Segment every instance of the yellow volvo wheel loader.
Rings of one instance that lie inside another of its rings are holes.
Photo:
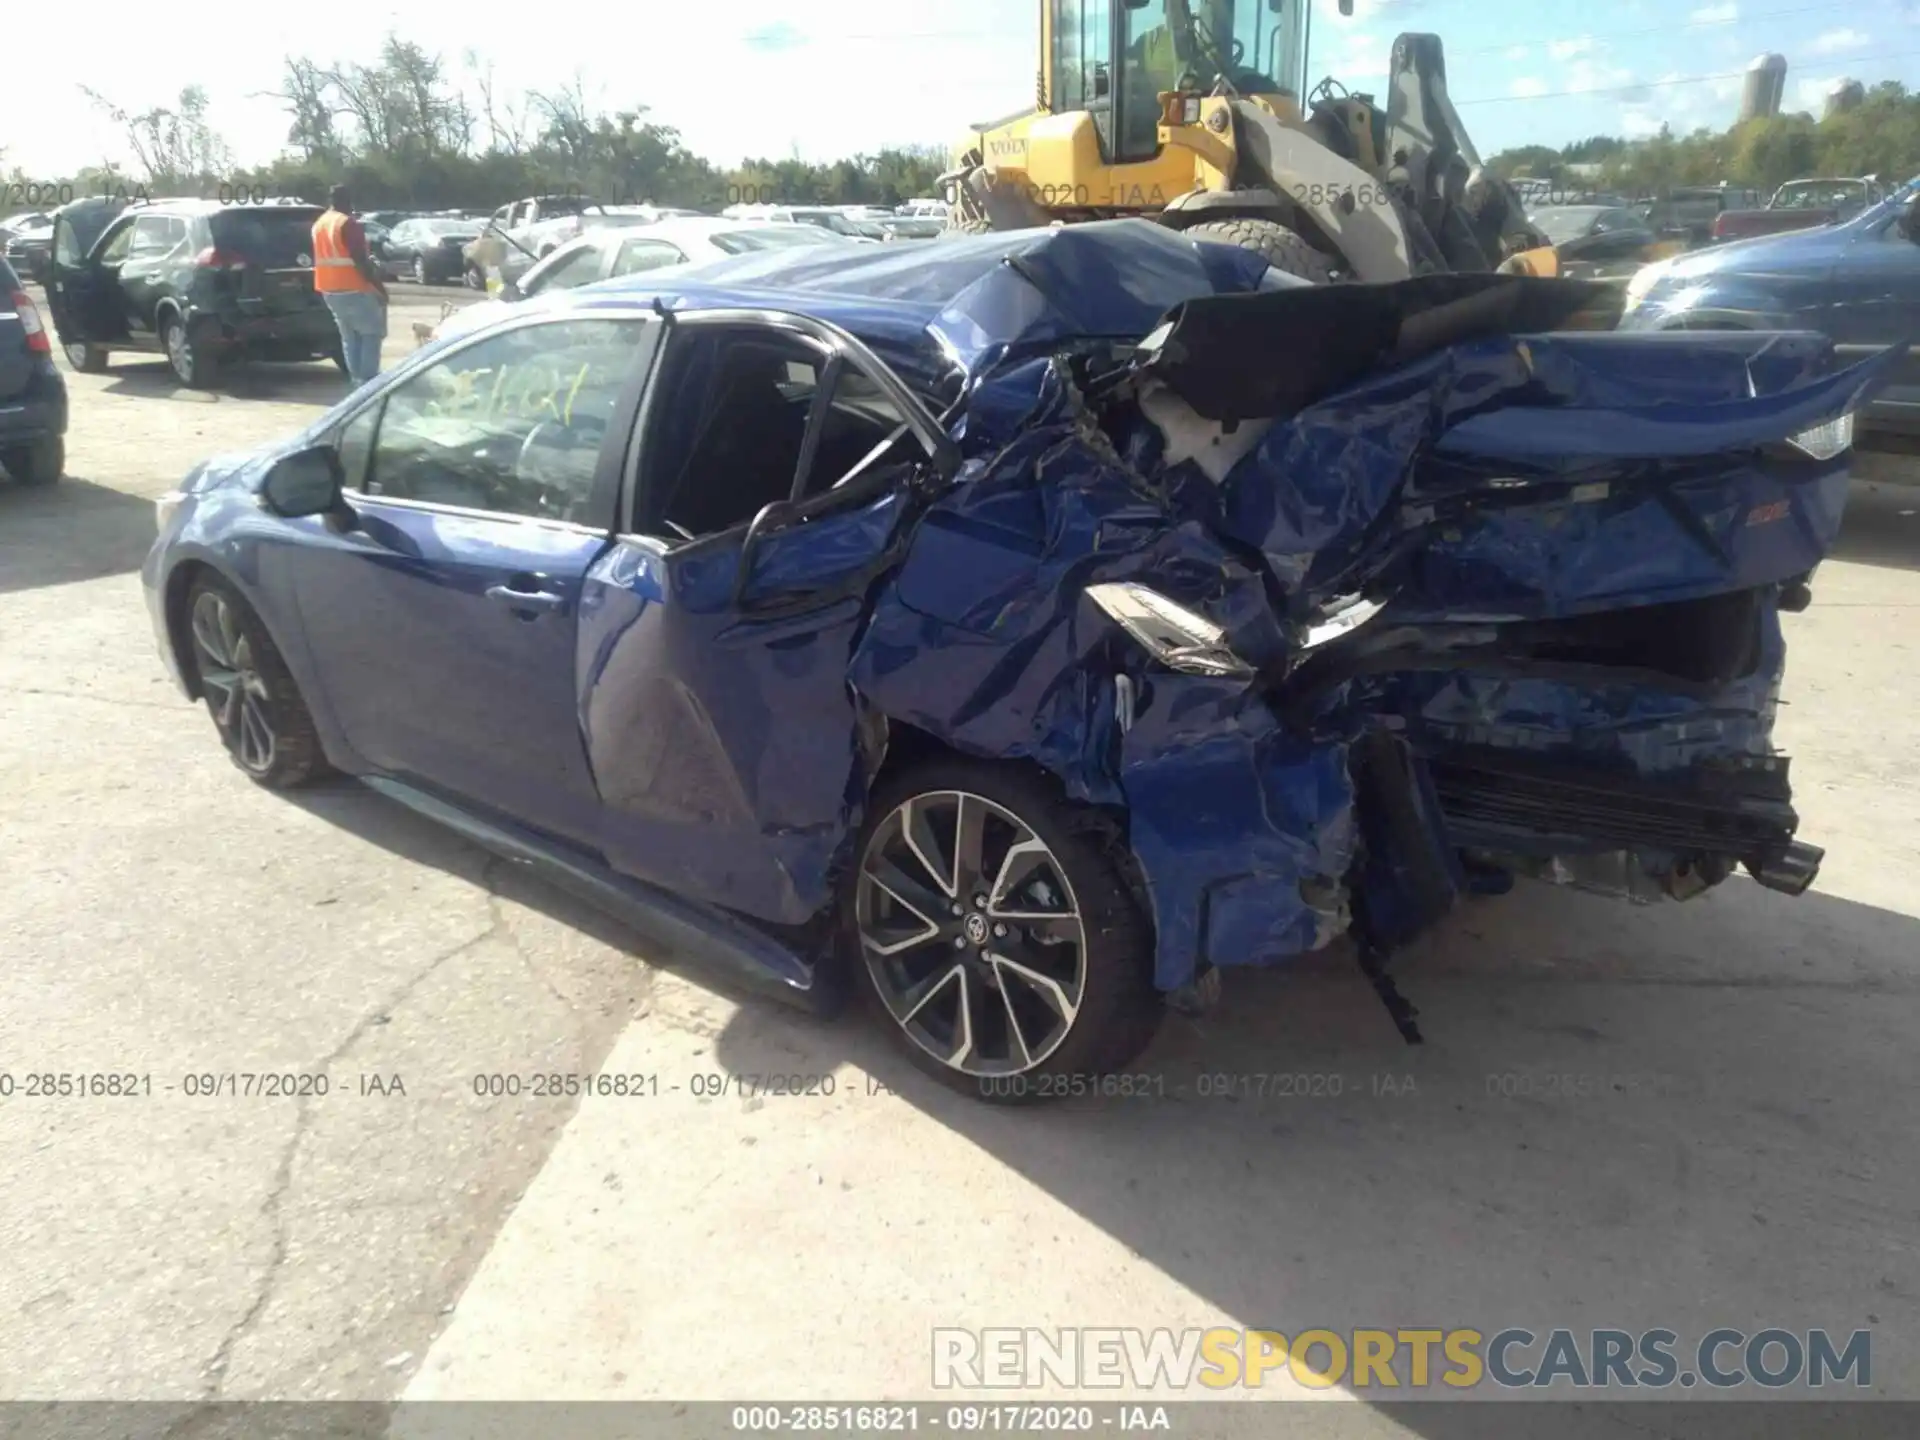
[[[1198,236],[1257,249],[1277,268],[1311,280],[1388,281],[1431,272],[1503,270],[1549,276],[1559,269],[1549,240],[1527,221],[1520,198],[1506,182],[1484,168],[1447,95],[1443,49],[1437,35],[1403,34],[1393,44],[1386,106],[1325,79],[1303,101],[1312,0],[1041,0],[1041,64],[1036,108],[974,129],[943,180],[952,206],[948,226],[959,231],[1005,230],[1141,214]]]

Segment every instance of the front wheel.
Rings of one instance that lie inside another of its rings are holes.
[[[1184,233],[1192,238],[1237,246],[1260,254],[1273,269],[1317,284],[1331,283],[1334,261],[1315,248],[1294,230],[1275,221],[1250,217],[1206,222],[1188,228]]]
[[[1091,811],[1068,803],[1042,778],[1009,765],[955,759],[919,766],[882,785],[873,796],[847,898],[846,931],[864,989],[914,1063],[951,1087],[986,1100],[1019,1104],[1070,1092],[1067,1082],[1110,1074],[1131,1062],[1150,1041],[1162,1009],[1151,984],[1152,935]]]
[[[235,765],[256,782],[274,789],[294,788],[329,770],[312,717],[282,657],[258,616],[234,590],[212,575],[197,578],[188,599],[187,616],[198,683],[217,730]]]
[[[486,278],[484,272],[476,265],[470,264],[464,269],[463,276],[464,282],[467,288],[478,291],[484,291],[486,287]]]
[[[430,283],[429,273],[424,258],[416,256],[412,263],[412,279],[416,284],[424,287]]]

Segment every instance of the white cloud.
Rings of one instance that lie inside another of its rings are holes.
[[[1849,27],[1821,33],[1812,43],[1812,48],[1816,53],[1825,54],[1860,50],[1871,42],[1871,36]]]
[[[1726,0],[1726,3],[1717,3],[1698,8],[1692,11],[1689,18],[1693,23],[1700,24],[1727,23],[1737,20],[1739,12],[1738,5],[1732,0]]]
[[[1585,35],[1562,40],[1550,41],[1547,48],[1549,54],[1554,61],[1564,62],[1592,53],[1597,49],[1596,42],[1592,36]]]
[[[1550,88],[1544,80],[1534,77],[1522,77],[1512,82],[1510,93],[1516,97],[1527,98],[1534,98],[1546,95]]]
[[[1505,51],[1505,58],[1509,61],[1517,63],[1526,60],[1531,53],[1530,47],[1523,45],[1516,45]]]

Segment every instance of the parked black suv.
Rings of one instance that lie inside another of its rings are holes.
[[[64,379],[54,365],[50,340],[35,305],[25,293],[19,276],[5,260],[0,258],[0,463],[17,483],[32,485],[51,484],[60,478],[64,468],[64,440],[68,419],[68,405]]]
[[[337,329],[312,280],[311,229],[323,209],[305,204],[224,204],[195,200],[157,200],[129,205],[98,199],[73,203],[57,212],[47,290],[54,325],[70,364],[86,373],[104,370],[110,351],[124,349],[163,353],[180,382],[199,388],[212,386],[224,365],[241,360],[302,361],[330,356],[344,370]]]

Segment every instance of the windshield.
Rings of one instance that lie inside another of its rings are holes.
[[[1137,92],[1150,103],[1153,94],[1178,88],[1210,90],[1223,79],[1243,93],[1269,93],[1278,90],[1296,91],[1300,83],[1303,0],[1288,0],[1277,12],[1263,0],[1149,0],[1138,9],[1125,9],[1125,64],[1143,84]]]
[[[1158,152],[1159,95],[1174,90],[1208,92],[1223,84],[1242,94],[1298,93],[1302,83],[1305,0],[1285,0],[1277,12],[1267,0],[1148,0],[1137,8],[1125,7],[1121,57],[1120,126],[1122,154],[1141,158]]]
[[[822,226],[800,225],[767,226],[717,233],[709,237],[715,247],[729,254],[735,254],[788,247],[816,246],[835,243],[839,234]]]
[[[1605,212],[1596,208],[1546,207],[1532,212],[1529,217],[1534,224],[1539,227],[1553,244],[1560,244],[1580,238],[1588,233],[1597,216]]]

